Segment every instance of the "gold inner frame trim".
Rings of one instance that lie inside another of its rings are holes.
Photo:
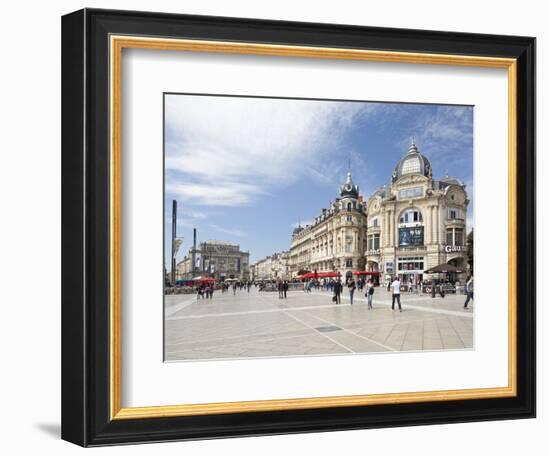
[[[517,174],[517,65],[516,59],[478,56],[396,52],[369,50],[214,41],[176,39],[111,35],[110,41],[110,259],[110,419],[127,419],[169,417],[247,412],[321,408],[421,402],[512,397],[517,395],[517,336],[516,332],[517,316],[517,196],[516,192]],[[508,70],[508,211],[508,267],[508,385],[504,387],[416,392],[284,399],[139,407],[122,407],[122,254],[122,146],[121,142],[122,112],[122,52],[125,48],[178,51],[239,54],[328,59],[479,67],[492,68],[503,68]]]

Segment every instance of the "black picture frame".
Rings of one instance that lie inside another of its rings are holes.
[[[535,38],[474,34],[216,17],[89,9],[84,9],[62,17],[62,438],[81,446],[94,446],[130,443],[341,430],[525,418],[535,417],[535,294]],[[521,284],[517,291],[517,393],[515,397],[287,410],[120,420],[110,420],[109,279],[109,38],[113,34],[245,42],[458,55],[517,58],[517,220],[521,220],[517,227],[517,283]]]

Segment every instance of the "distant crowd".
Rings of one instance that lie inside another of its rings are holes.
[[[366,280],[362,278],[358,279],[348,278],[344,283],[341,279],[307,280],[303,282],[299,280],[287,281],[288,280],[254,281],[247,280],[239,281],[216,282],[212,281],[201,283],[196,286],[197,299],[212,299],[215,291],[219,290],[223,294],[232,291],[234,296],[239,291],[245,291],[249,294],[252,287],[257,288],[259,292],[268,291],[277,291],[279,299],[286,299],[289,289],[301,289],[308,294],[315,290],[321,290],[332,293],[332,303],[341,304],[341,297],[344,292],[348,293],[350,305],[353,305],[354,297],[356,292],[363,293],[367,300],[368,310],[372,309],[376,283],[371,279]],[[402,311],[401,298],[401,291],[409,293],[419,292],[431,294],[432,299],[438,296],[444,298],[447,289],[458,290],[458,284],[454,285],[447,280],[425,280],[416,285],[411,281],[403,284],[398,275],[392,280],[388,280],[384,284],[388,292],[392,292],[392,311],[397,303],[399,311]],[[463,308],[467,309],[474,296],[474,286],[472,276],[463,287],[466,298]]]

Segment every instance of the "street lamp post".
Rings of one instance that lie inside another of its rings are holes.
[[[176,232],[177,222],[176,224],[177,216],[177,201],[173,199],[172,204],[172,226],[171,249],[171,284],[174,285],[175,283],[175,278],[176,260],[175,256],[176,242]]]

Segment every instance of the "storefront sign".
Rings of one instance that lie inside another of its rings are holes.
[[[446,253],[459,252],[464,252],[468,249],[464,246],[458,246],[446,245],[444,248],[444,249]]]

